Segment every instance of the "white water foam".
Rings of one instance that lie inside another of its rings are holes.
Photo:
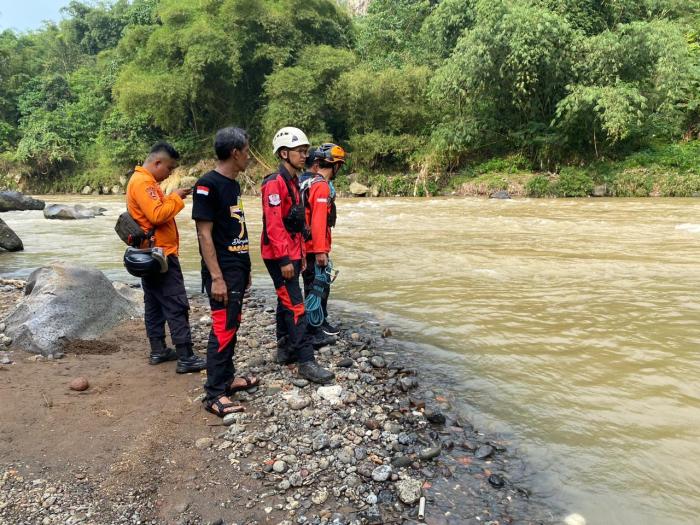
[[[684,223],[675,226],[676,231],[677,230],[686,231],[690,233],[700,233],[700,224],[694,223]]]

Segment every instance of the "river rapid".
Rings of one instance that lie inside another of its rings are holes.
[[[700,518],[700,199],[496,200],[443,198],[405,199],[340,199],[332,260],[341,272],[333,288],[331,306],[374,314],[410,347],[419,367],[427,367],[451,392],[459,411],[485,430],[508,438],[531,468],[527,482],[537,498],[585,517],[588,524],[699,524]],[[84,221],[49,221],[38,211],[4,213],[2,217],[24,241],[25,252],[0,254],[0,277],[26,277],[33,268],[56,259],[100,267],[111,279],[135,282],[121,267],[122,246],[112,227],[124,204],[123,197],[47,196],[47,203],[79,203],[107,207],[106,216]],[[180,217],[181,257],[188,287],[199,291],[199,260],[190,202]],[[258,198],[247,197],[246,213],[253,249],[255,286],[271,287],[257,248],[261,225]]]

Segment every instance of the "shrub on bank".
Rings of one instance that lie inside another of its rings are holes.
[[[610,195],[618,197],[647,197],[652,194],[654,187],[654,176],[650,170],[643,168],[627,169],[619,173],[615,174],[610,187]]]
[[[551,186],[550,190],[553,195],[559,197],[586,197],[592,193],[594,185],[592,178],[583,170],[576,168],[564,168],[561,172],[558,179]]]
[[[672,174],[663,178],[660,184],[659,190],[661,196],[670,197],[691,197],[700,194],[700,173],[686,173],[684,174]]]
[[[539,198],[546,197],[551,194],[550,187],[550,182],[547,176],[542,174],[538,174],[529,179],[525,185],[526,195],[530,197]]]

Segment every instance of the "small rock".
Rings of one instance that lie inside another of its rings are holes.
[[[372,475],[372,480],[379,482],[383,482],[387,480],[390,476],[392,472],[391,466],[387,465],[381,465],[373,470]]]
[[[441,447],[437,446],[436,447],[432,447],[425,449],[420,452],[419,457],[422,460],[431,460],[437,457],[441,454]]]
[[[273,463],[272,468],[274,472],[278,473],[282,473],[286,472],[287,468],[287,464],[283,461],[282,460],[278,460]]]
[[[89,388],[89,384],[88,380],[84,377],[77,377],[72,380],[69,384],[69,388],[72,390],[81,392],[86,390]]]
[[[342,387],[339,385],[333,385],[331,386],[323,386],[318,388],[317,391],[318,394],[321,398],[331,402],[339,402],[342,391]]]
[[[353,360],[349,358],[344,358],[339,361],[336,365],[337,367],[342,368],[348,368],[353,366]]]
[[[418,387],[418,382],[416,378],[412,376],[408,377],[402,377],[400,380],[400,387],[402,391],[407,392]]]
[[[210,448],[213,444],[214,441],[213,438],[205,437],[201,438],[200,438],[195,441],[195,447],[200,450]]]
[[[330,443],[328,436],[325,434],[319,434],[314,438],[312,443],[312,447],[314,451],[319,451],[329,447]]]
[[[443,425],[446,423],[446,419],[445,415],[438,411],[430,409],[425,409],[424,415],[429,422],[436,425]]]
[[[178,504],[174,506],[174,509],[177,514],[181,514],[185,512],[189,507],[189,502],[184,502]]]
[[[392,458],[391,463],[393,467],[398,469],[407,467],[411,465],[413,461],[409,457],[405,456],[399,456]]]
[[[489,483],[495,488],[502,488],[504,485],[504,480],[502,477],[497,474],[491,474],[488,479]]]
[[[478,459],[485,459],[492,455],[494,451],[493,447],[489,445],[482,445],[475,451],[474,456]]]
[[[421,493],[422,484],[421,481],[411,478],[407,478],[397,482],[396,485],[397,495],[402,502],[406,504],[412,504],[419,500]]]
[[[312,401],[306,397],[295,396],[288,399],[287,402],[289,406],[292,410],[301,410],[309,406]]]
[[[311,498],[314,504],[319,505],[323,505],[321,504],[325,503],[328,498],[328,493],[326,489],[322,488],[312,494]]]
[[[385,368],[386,366],[386,362],[383,357],[379,356],[373,356],[370,360],[371,365],[376,368]]]
[[[382,336],[383,338],[387,338],[392,336],[392,332],[390,328],[386,327],[387,328],[384,328],[382,332]]]
[[[292,378],[291,383],[299,388],[303,388],[309,385],[309,381],[305,379],[301,378]]]

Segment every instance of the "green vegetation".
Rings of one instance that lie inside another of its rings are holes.
[[[700,0],[372,0],[367,14],[353,18],[336,0],[118,0],[94,5],[72,0],[64,10],[65,20],[30,33],[0,32],[0,184],[13,185],[20,176],[28,188],[73,190],[113,184],[141,159],[150,144],[159,138],[171,141],[181,150],[185,164],[211,157],[211,134],[222,125],[237,124],[250,130],[256,155],[266,164],[272,164],[269,143],[274,130],[285,125],[299,125],[315,141],[334,140],[351,151],[350,172],[382,194],[428,195],[441,191],[485,194],[502,188],[522,195],[572,197],[603,193],[614,196],[686,196],[700,193]]]

